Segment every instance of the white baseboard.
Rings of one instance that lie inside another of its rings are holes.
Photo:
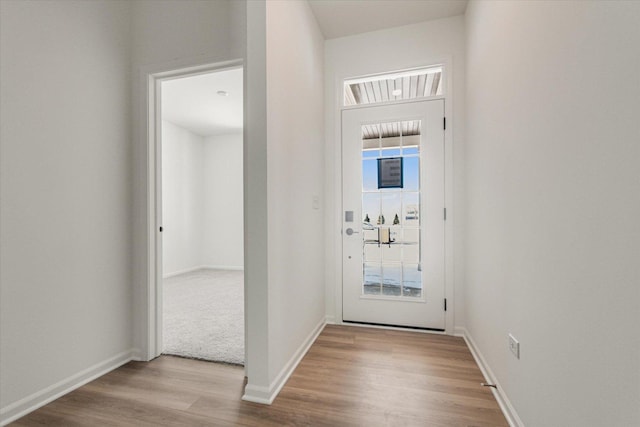
[[[336,324],[335,318],[336,317],[327,315],[325,319],[326,324]]]
[[[243,395],[242,400],[261,404],[270,405],[276,397],[271,394],[270,388],[266,387],[249,384],[247,384]]]
[[[271,405],[304,356],[326,325],[326,319],[323,318],[307,337],[283,368],[275,379],[271,383],[268,388],[263,386],[258,386],[250,384],[246,385],[244,394],[242,400],[263,404]]]
[[[144,356],[142,351],[141,350],[137,348],[133,348],[131,351],[131,360],[134,361],[147,361]]]
[[[165,279],[184,274],[193,272],[203,268],[204,267],[198,266],[194,267],[193,267],[168,273],[163,275],[163,279]]]
[[[244,270],[244,266],[238,266],[218,265],[205,265],[200,267],[201,269],[205,269],[226,270],[231,270],[242,271]]]
[[[133,356],[134,350],[128,350],[96,364],[82,371],[43,389],[5,407],[0,410],[0,426],[4,426],[51,402],[60,397],[117,368],[132,360]]]
[[[163,275],[163,279],[165,279],[180,275],[189,273],[194,272],[198,270],[208,269],[219,270],[226,270],[243,271],[245,266],[239,266],[217,265],[201,265],[186,269],[180,270]]]
[[[495,384],[498,388],[491,388],[495,398],[505,417],[511,427],[525,427],[525,426],[502,388],[496,378],[481,352],[479,350],[468,330],[463,327],[455,327],[455,335],[463,337],[482,373],[487,383]]]

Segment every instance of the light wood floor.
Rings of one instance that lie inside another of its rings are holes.
[[[462,338],[413,332],[327,325],[271,407],[240,401],[244,380],[242,367],[164,356],[148,363],[131,362],[26,416],[12,425],[19,426],[50,425],[71,426],[225,426],[229,425],[266,426],[507,426],[506,422],[490,390],[480,386],[483,378]]]

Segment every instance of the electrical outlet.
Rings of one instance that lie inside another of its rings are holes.
[[[312,207],[314,210],[318,210],[320,207],[320,200],[318,195],[313,195],[312,198]]]
[[[516,358],[519,359],[520,357],[520,352],[519,341],[511,334],[508,335],[509,343],[509,348]]]

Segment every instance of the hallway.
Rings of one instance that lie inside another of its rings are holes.
[[[490,390],[480,387],[483,377],[462,338],[432,334],[345,326],[327,325],[272,405],[268,406],[240,401],[243,388],[243,371],[242,367],[164,356],[149,363],[132,362],[98,379],[28,415],[12,425],[23,426],[50,424],[71,426],[84,425],[217,425],[273,426],[292,425],[332,426],[381,425],[436,426],[499,426],[507,424]]]

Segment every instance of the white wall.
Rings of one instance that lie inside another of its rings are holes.
[[[81,1],[47,2],[1,1],[0,6],[1,156],[0,213],[1,218],[0,295],[0,395],[1,419],[5,420],[89,377],[129,359],[132,342],[131,292],[132,248],[131,244],[130,45],[130,3],[117,1]]]
[[[640,345],[638,330],[640,323],[640,120],[640,24],[640,2],[471,2],[467,11],[467,187],[468,191],[467,328],[526,426],[640,426]],[[521,342],[521,359],[516,361],[507,348],[507,335],[510,331]]]
[[[464,325],[464,221],[458,220],[464,209],[464,108],[465,38],[464,17],[458,16],[439,20],[328,40],[325,44],[325,119],[326,144],[325,153],[326,171],[325,176],[326,226],[326,262],[327,316],[341,321],[341,313],[336,307],[336,295],[341,293],[341,203],[340,156],[341,151],[339,110],[342,99],[342,81],[346,78],[398,70],[433,64],[451,58],[452,69],[446,70],[453,79],[451,97],[447,100],[453,103],[453,117],[447,117],[448,127],[452,126],[453,174],[447,177],[451,184],[453,198],[448,203],[448,221],[453,224],[453,233],[446,245],[454,248],[453,262],[455,270],[449,270],[446,274],[454,276],[455,299],[454,303],[455,325]],[[447,329],[453,333],[453,325],[448,325]]]
[[[0,358],[2,419],[8,418],[128,359],[133,336],[134,353],[144,359],[153,354],[145,328],[149,315],[147,235],[155,229],[146,216],[153,188],[148,188],[146,74],[240,58],[245,55],[245,30],[264,43],[264,13],[253,13],[242,1],[138,0],[134,2],[110,1],[1,2],[2,151],[1,322],[2,348]],[[266,219],[266,169],[252,168],[245,176],[250,238],[246,247],[254,261],[247,276],[247,298],[259,306],[249,314],[252,339],[247,360],[248,377],[266,384],[266,308],[266,271],[266,233],[260,218]],[[246,68],[253,80],[250,87],[262,86],[262,94],[247,97],[253,121],[245,127],[248,137],[244,142],[252,165],[266,163],[266,129],[260,127],[259,117],[264,117],[264,66],[258,66],[265,50],[251,50],[253,63]],[[255,26],[246,26],[247,15]],[[257,2],[253,9],[265,8]]]
[[[242,134],[234,134],[204,137],[195,134],[164,119],[162,123],[163,225],[163,276],[168,276],[203,267],[242,269],[244,265],[243,210],[243,175]]]
[[[163,258],[163,275],[167,276],[201,267],[203,263],[205,212],[206,203],[205,198],[205,159],[204,138],[163,119],[162,124],[162,190]]]
[[[230,0],[203,1],[199,0],[135,0],[134,5],[134,59],[137,64],[161,64],[171,61],[202,56],[216,56],[224,60],[230,58],[230,32],[232,31],[229,27],[231,9]]]
[[[269,378],[273,383],[299,348],[324,318],[324,237],[322,196],[324,171],[323,92],[323,37],[307,2],[269,1],[266,6],[267,135],[268,193],[268,240]],[[312,209],[313,195],[320,197],[320,209]]]
[[[203,212],[203,228],[202,265],[210,267],[242,269],[244,265],[243,194],[243,137],[241,133],[211,136],[204,139],[203,168],[203,179],[204,183],[203,196],[204,207]]]

